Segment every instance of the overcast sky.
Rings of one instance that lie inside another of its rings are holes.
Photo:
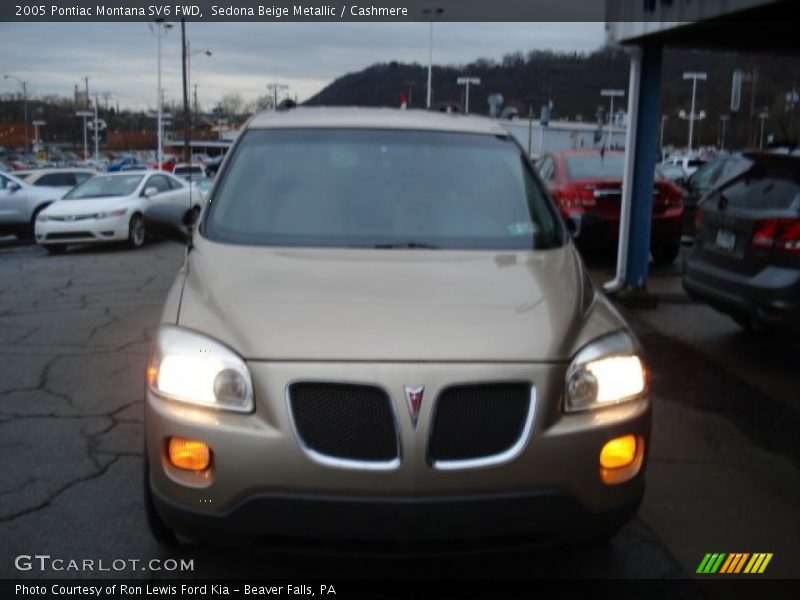
[[[208,108],[227,92],[237,91],[248,101],[266,93],[266,84],[275,81],[290,85],[290,94],[302,101],[316,93],[340,75],[360,70],[375,62],[402,61],[428,65],[428,23],[302,23],[298,22],[220,23],[188,23],[187,34],[192,51],[211,48],[214,56],[194,55],[191,61],[191,83],[197,83],[199,104]],[[156,96],[157,44],[146,23],[6,23],[0,23],[0,54],[4,71],[27,81],[31,95],[72,95],[75,84],[84,85],[83,78],[89,76],[90,94],[112,92],[112,103],[135,109],[154,108]],[[481,57],[500,59],[503,54],[534,49],[593,51],[603,43],[603,23],[537,23],[436,23],[434,31],[434,64],[464,64]],[[162,82],[168,102],[181,100],[180,33],[177,24],[162,42]],[[0,94],[19,91],[19,84],[9,79],[0,79]]]

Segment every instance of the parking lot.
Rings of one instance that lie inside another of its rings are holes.
[[[656,309],[625,309],[651,360],[654,419],[647,492],[638,517],[607,545],[573,547],[557,551],[517,549],[457,558],[406,557],[404,561],[278,553],[266,550],[232,552],[203,546],[175,550],[159,547],[146,530],[141,490],[143,381],[147,351],[168,288],[182,261],[184,248],[170,243],[150,243],[136,252],[115,247],[76,249],[54,258],[35,245],[0,240],[0,432],[4,469],[0,492],[1,577],[81,576],[71,572],[18,571],[14,559],[20,554],[48,554],[54,557],[101,559],[193,558],[193,577],[348,577],[465,576],[680,577],[692,575],[706,552],[769,552],[775,554],[766,575],[797,577],[800,552],[800,476],[800,452],[796,440],[800,411],[797,343],[742,332],[731,320],[685,298],[680,287],[679,263],[653,273],[649,288],[661,301]],[[175,573],[135,569],[97,576],[181,576]],[[599,283],[610,277],[612,263],[602,260],[590,264]]]

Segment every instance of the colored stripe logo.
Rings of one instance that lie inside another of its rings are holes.
[[[773,557],[773,553],[706,553],[696,571],[697,574],[762,574]]]

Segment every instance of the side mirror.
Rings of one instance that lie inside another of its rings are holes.
[[[18,183],[14,182],[9,182],[6,188],[7,189],[12,193],[17,191],[21,189],[21,187]]]
[[[158,204],[148,208],[144,214],[146,232],[154,236],[184,244],[190,243],[194,223],[196,219],[195,211],[177,206],[166,204]]]
[[[149,186],[151,187],[146,187],[143,192],[143,196],[145,197],[150,198],[158,194],[158,189],[153,186]]]

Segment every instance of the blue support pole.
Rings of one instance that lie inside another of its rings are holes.
[[[637,289],[645,288],[649,269],[651,220],[659,125],[661,112],[660,105],[662,62],[662,49],[660,45],[647,44],[641,47],[639,104],[636,113],[635,144],[627,150],[635,152],[635,156],[632,177],[632,198],[630,216],[630,233],[628,238],[627,255],[623,281],[624,288]]]

